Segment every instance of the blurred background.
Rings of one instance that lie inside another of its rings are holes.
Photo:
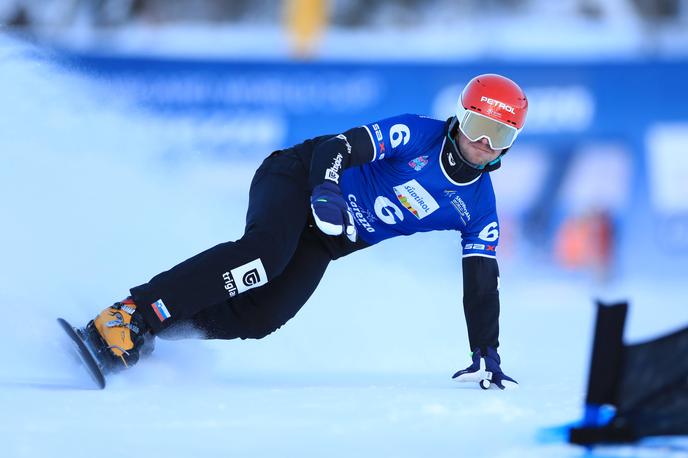
[[[531,107],[525,130],[495,177],[503,232],[501,256],[504,261],[527,259],[540,265],[606,282],[627,274],[651,272],[660,276],[688,273],[688,157],[685,153],[688,131],[688,0],[433,0],[176,0],[1,0],[0,11],[3,32],[50,51],[50,60],[107,88],[108,98],[147,112],[180,134],[178,140],[161,146],[160,156],[172,161],[191,155],[224,164],[237,159],[255,161],[273,150],[327,132],[335,133],[356,125],[407,111],[442,118],[450,116],[461,86],[477,73],[494,72],[505,74],[521,84],[529,96]]]

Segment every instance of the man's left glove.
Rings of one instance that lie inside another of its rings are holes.
[[[327,235],[338,236],[345,233],[352,242],[355,242],[357,234],[354,222],[353,217],[342,195],[338,185],[330,181],[327,181],[315,187],[311,197],[311,207],[315,222],[319,229]]]
[[[519,384],[512,378],[503,373],[500,367],[501,361],[500,357],[496,350],[488,346],[484,355],[479,347],[472,354],[472,364],[466,369],[456,372],[452,378],[460,382],[474,382],[479,383],[480,387],[487,390],[492,384],[501,389],[512,388]],[[506,386],[503,382],[507,382]]]

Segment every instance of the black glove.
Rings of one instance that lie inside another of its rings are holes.
[[[353,217],[343,197],[340,189],[338,185],[330,181],[327,181],[315,187],[311,197],[311,208],[316,224],[321,231],[327,235],[338,236],[345,233],[352,242],[356,241],[357,232],[355,226]]]
[[[485,356],[480,349],[476,349],[472,354],[472,364],[468,367],[455,373],[452,378],[460,382],[477,382],[484,389],[488,389],[491,385],[495,385],[501,389],[512,388],[519,384],[512,378],[503,373],[500,367],[501,360],[499,355],[495,349],[488,347]],[[506,386],[503,382],[508,382]]]

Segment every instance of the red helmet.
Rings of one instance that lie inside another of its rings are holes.
[[[476,141],[482,138],[487,138],[492,149],[505,149],[511,146],[524,126],[528,108],[528,102],[525,94],[519,86],[508,78],[495,74],[484,74],[473,78],[465,87],[458,101],[456,115],[461,132],[472,141]]]

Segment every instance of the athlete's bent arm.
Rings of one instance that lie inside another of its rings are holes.
[[[332,137],[316,146],[313,153],[309,180],[312,191],[311,206],[314,219],[319,229],[327,235],[337,236],[345,233],[350,240],[356,241],[356,231],[353,218],[342,195],[339,186],[340,173],[346,168],[372,161],[374,157],[374,150],[370,133],[365,127],[357,127]]]
[[[357,127],[332,137],[315,147],[311,162],[310,181],[311,189],[321,184],[326,180],[339,184],[339,174],[346,168],[372,161],[374,157],[374,151],[370,134],[366,127]]]

